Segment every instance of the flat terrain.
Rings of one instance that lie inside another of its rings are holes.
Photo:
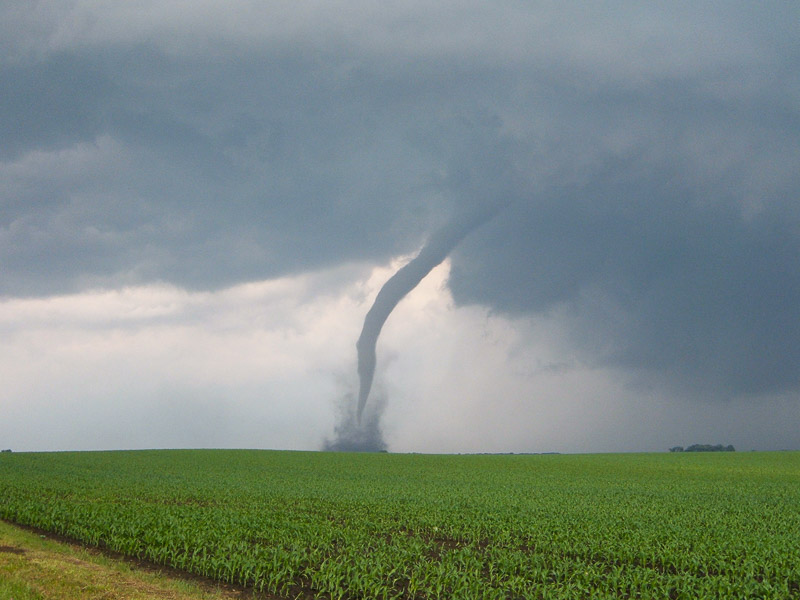
[[[0,519],[41,528],[86,544],[286,598],[800,598],[800,453],[677,453],[673,454],[449,456],[206,450],[120,452],[0,454]],[[1,573],[18,573],[33,557],[6,551],[0,565],[22,561]]]
[[[206,582],[194,581],[147,566],[110,558],[95,550],[53,539],[47,535],[20,528],[0,521],[0,600],[246,600],[248,594]]]

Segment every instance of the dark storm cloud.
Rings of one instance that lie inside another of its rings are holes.
[[[507,213],[455,255],[450,284],[457,302],[481,302],[509,314],[542,313],[561,308],[566,310],[576,345],[598,364],[629,367],[665,374],[681,385],[727,394],[783,391],[800,383],[797,365],[800,358],[800,266],[800,240],[796,215],[776,210],[744,220],[739,209],[726,204],[698,207],[690,189],[653,177],[642,187],[607,183],[591,186],[597,208],[565,195],[550,203],[543,202]]]
[[[0,294],[52,293],[92,283],[165,279],[193,287],[215,287],[252,278],[272,276],[338,263],[407,252],[422,238],[437,210],[429,195],[436,185],[428,156],[409,147],[408,130],[391,120],[392,106],[386,104],[381,73],[355,73],[339,78],[301,57],[275,58],[267,54],[230,58],[218,65],[167,57],[155,49],[121,51],[115,48],[94,62],[103,64],[101,78],[113,79],[113,94],[91,98],[103,115],[70,115],[74,105],[91,112],[84,101],[67,94],[47,100],[58,108],[49,118],[64,121],[60,128],[15,126],[15,144],[7,149],[3,247],[10,258]],[[96,141],[99,135],[113,141],[118,153],[110,159]],[[60,78],[71,82],[78,76],[69,70],[70,60],[61,59]],[[104,234],[91,241],[79,233],[90,227]],[[24,112],[21,101],[7,109]],[[63,230],[75,233],[67,239]]]
[[[110,84],[101,71],[88,61],[78,56],[64,53],[48,56],[40,61],[22,63],[0,64],[0,97],[4,98],[0,104],[0,137],[3,141],[0,151],[0,159],[5,160],[14,157],[27,150],[58,147],[82,139],[90,139],[102,131],[104,124],[104,108],[110,92]]]
[[[457,303],[482,303],[511,315],[561,310],[569,322],[574,344],[591,364],[629,368],[649,382],[666,383],[689,392],[724,396],[784,392],[800,385],[800,227],[800,121],[795,107],[797,76],[772,81],[771,85],[725,99],[717,91],[735,86],[735,79],[747,80],[746,72],[732,72],[704,82],[694,76],[623,90],[603,85],[567,100],[574,121],[564,114],[564,136],[549,149],[557,154],[574,158],[557,165],[531,197],[468,240],[455,255],[450,283]],[[563,107],[553,107],[554,114],[563,114]],[[774,74],[787,74],[777,65]]]
[[[245,23],[214,25],[210,9],[199,10],[192,27],[134,20],[130,26],[93,30],[76,16],[45,15],[27,38],[17,31],[4,42],[8,57],[0,64],[3,126],[0,295],[48,294],[91,286],[166,280],[201,290],[352,261],[380,261],[414,250],[464,204],[482,200],[511,202],[511,208],[466,239],[453,256],[451,286],[457,304],[479,303],[505,314],[532,315],[559,310],[586,361],[623,368],[704,394],[755,394],[793,389],[800,383],[800,209],[800,83],[796,8],[778,2],[758,6],[728,2],[654,9],[631,3],[609,3],[578,11],[551,3],[525,9],[509,4],[466,12],[446,3],[429,16],[412,11],[349,13],[352,23],[297,10],[288,28],[257,33]]]

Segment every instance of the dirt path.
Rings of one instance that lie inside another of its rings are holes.
[[[46,536],[0,521],[0,600],[157,600],[242,600],[251,596],[241,591],[223,588],[206,582],[194,581],[149,569],[141,569],[124,561],[109,558],[96,551],[50,539]]]

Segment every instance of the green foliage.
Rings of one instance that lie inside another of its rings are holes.
[[[79,453],[6,454],[0,457],[0,518],[45,529],[94,545],[286,597],[431,599],[436,598],[800,598],[800,453],[500,456],[452,456],[189,450]]]
[[[694,444],[683,450],[686,452],[732,452],[736,450],[733,445],[724,446],[720,444],[715,445],[703,444]]]
[[[0,571],[0,600],[42,600],[43,596],[29,585],[21,583],[5,580],[4,574]]]

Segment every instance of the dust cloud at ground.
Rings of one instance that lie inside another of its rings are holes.
[[[337,406],[337,418],[333,438],[324,440],[321,450],[328,451],[355,452],[382,452],[387,450],[387,445],[383,437],[381,422],[387,398],[384,392],[375,391],[371,397],[371,401],[362,414],[360,421],[357,416],[357,405],[355,393],[349,392],[341,397]]]

